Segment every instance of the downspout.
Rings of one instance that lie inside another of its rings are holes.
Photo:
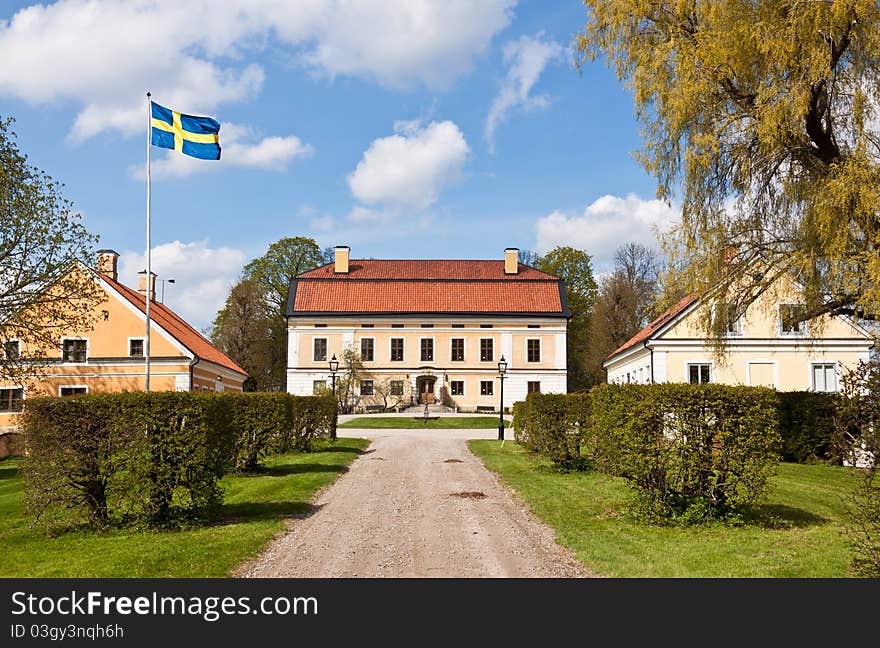
[[[200,361],[200,357],[194,354],[193,360],[189,366],[189,372],[190,380],[189,391],[192,392],[194,387],[194,368]]]
[[[650,384],[654,384],[654,358],[653,347],[648,346],[648,341],[644,342],[644,347],[648,349],[650,353]]]

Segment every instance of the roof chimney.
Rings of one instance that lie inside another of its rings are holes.
[[[349,260],[350,248],[347,246],[335,246],[335,255],[334,272],[338,274],[349,274]]]
[[[143,270],[138,273],[139,277],[139,285],[138,292],[142,295],[147,295],[147,274],[146,270]],[[151,272],[150,275],[149,297],[150,301],[155,301],[155,293],[156,273]]]
[[[518,260],[519,248],[505,248],[504,265],[504,270],[506,275],[518,274]]]
[[[97,252],[97,271],[107,276],[114,281],[118,281],[117,263],[119,255],[116,251],[109,249],[102,249]]]

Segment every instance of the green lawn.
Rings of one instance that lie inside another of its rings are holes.
[[[667,527],[646,525],[620,516],[632,492],[624,481],[593,472],[563,474],[552,470],[548,461],[530,455],[515,443],[479,440],[469,442],[471,450],[518,492],[538,517],[555,529],[560,543],[571,549],[586,566],[600,575],[619,577],[846,577],[850,554],[842,533],[843,497],[853,491],[859,479],[855,470],[835,466],[780,464],[767,502],[753,510],[746,525],[735,527],[718,523],[694,527]]]
[[[140,532],[133,530],[115,530],[107,532],[76,531],[49,538],[43,531],[28,529],[31,519],[25,516],[21,502],[23,487],[16,460],[0,461],[0,545],[3,549],[0,573],[2,577],[226,577],[235,567],[258,552],[284,527],[283,519],[308,513],[311,501],[318,489],[334,481],[369,443],[365,440],[339,438],[321,452],[284,454],[268,459],[264,471],[250,476],[227,476],[223,481],[225,496],[221,519],[212,525],[174,532]]]
[[[419,417],[411,417],[367,416],[354,419],[338,426],[338,428],[385,429],[417,429],[421,428],[430,429],[497,429],[499,421],[498,416],[448,417],[442,417],[438,419],[425,421]],[[505,427],[510,427],[510,422],[505,420]]]

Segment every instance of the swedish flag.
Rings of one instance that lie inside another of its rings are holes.
[[[174,150],[196,158],[219,161],[221,153],[219,142],[220,123],[213,118],[187,115],[171,110],[151,101],[151,143],[155,146]]]

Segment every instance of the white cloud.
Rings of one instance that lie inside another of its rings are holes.
[[[593,255],[596,268],[601,272],[611,266],[616,248],[627,242],[634,242],[657,247],[657,233],[665,231],[680,220],[680,210],[657,199],[648,200],[632,194],[623,198],[607,194],[587,206],[581,214],[571,214],[555,211],[539,219],[535,226],[537,239],[536,248],[543,253],[558,245],[565,245],[582,249]]]
[[[252,128],[248,126],[227,123],[222,125],[220,133],[221,157],[219,161],[209,161],[193,158],[177,152],[163,151],[156,156],[158,149],[154,149],[154,158],[151,163],[152,178],[185,177],[197,172],[208,172],[231,166],[281,171],[286,170],[288,163],[295,159],[312,155],[314,151],[313,146],[303,143],[297,136],[270,136],[259,139]],[[131,175],[139,179],[145,179],[145,165],[131,167]]]
[[[10,63],[0,67],[0,96],[14,97],[33,103],[71,101],[80,108],[69,137],[78,142],[110,129],[131,135],[143,128],[146,90],[151,90],[158,102],[190,114],[212,114],[221,105],[246,99],[261,91],[265,71],[253,61],[259,53],[280,52],[322,77],[357,76],[397,89],[421,85],[443,89],[471,68],[475,57],[483,53],[494,35],[509,25],[515,0],[444,0],[337,0],[292,2],[284,0],[59,0],[22,9],[6,20],[0,20],[0,59]]]
[[[434,121],[423,127],[412,122],[398,123],[398,133],[374,140],[355,169],[348,177],[348,184],[354,196],[363,203],[421,210],[436,202],[442,188],[458,177],[470,151],[464,136],[456,124],[450,121],[438,122]]]
[[[485,126],[485,136],[491,151],[494,151],[495,133],[500,124],[506,120],[514,110],[532,110],[546,107],[550,101],[546,95],[532,95],[531,91],[546,66],[552,61],[561,57],[563,50],[561,45],[551,40],[545,40],[543,32],[539,32],[535,37],[523,36],[517,40],[507,43],[503,50],[504,63],[509,67],[499,90],[490,107]]]
[[[385,224],[389,222],[393,219],[392,215],[387,212],[367,208],[360,205],[357,205],[351,209],[346,218],[349,222],[361,225],[368,225]]]
[[[157,275],[157,299],[161,297],[161,279],[175,279],[175,284],[165,283],[165,303],[196,329],[201,330],[211,324],[217,312],[224,304],[230,288],[238,278],[246,258],[244,251],[228,247],[210,248],[207,240],[186,243],[175,241],[152,247],[152,269]],[[147,267],[144,253],[127,250],[120,255],[119,277],[123,284],[138,288],[138,272]]]

